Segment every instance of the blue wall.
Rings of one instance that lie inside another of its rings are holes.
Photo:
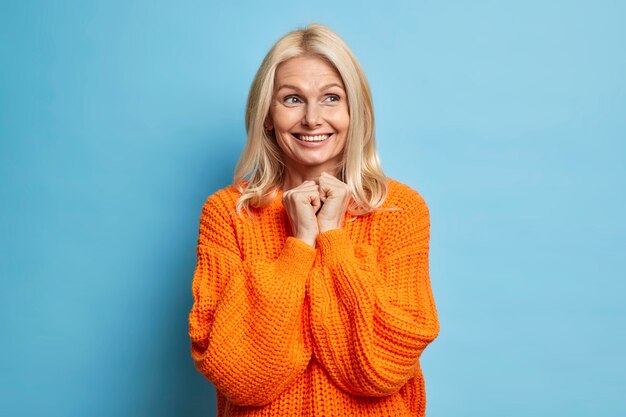
[[[0,10],[0,335],[0,416],[208,416],[215,410],[213,386],[192,367],[187,329],[200,207],[208,195],[227,184],[244,142],[243,112],[249,84],[266,51],[283,33],[314,20],[330,25],[350,44],[366,70],[374,93],[379,149],[387,174],[414,187],[427,199],[432,217],[431,277],[442,326],[440,337],[423,354],[430,416],[468,417],[535,416],[621,416],[626,407],[625,308],[626,53],[626,3],[615,1],[397,1],[250,2],[248,7],[201,1],[3,1]]]

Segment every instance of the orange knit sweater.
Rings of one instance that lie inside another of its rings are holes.
[[[408,186],[390,178],[388,196],[383,206],[400,208],[356,217],[341,229],[325,231],[318,236],[315,248],[290,235],[291,229],[280,192],[270,205],[262,209],[254,209],[255,219],[241,220],[234,210],[238,194],[232,185],[208,197],[202,209],[197,250],[197,263],[192,283],[193,303],[189,316],[191,352],[196,368],[214,384],[217,394],[218,417],[245,416],[391,416],[424,416],[426,403],[424,381],[419,362],[420,354],[439,333],[439,323],[429,280],[428,259],[430,225],[428,209],[422,197]]]

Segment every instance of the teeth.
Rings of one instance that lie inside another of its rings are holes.
[[[310,136],[298,135],[297,137],[301,140],[311,142],[318,142],[326,140],[330,135],[322,135]]]

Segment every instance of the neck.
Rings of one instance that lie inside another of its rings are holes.
[[[320,165],[322,166],[308,167],[297,167],[285,166],[286,171],[282,189],[285,191],[297,187],[305,181],[310,180],[317,181],[323,171],[335,176],[339,175],[339,168],[333,165]]]

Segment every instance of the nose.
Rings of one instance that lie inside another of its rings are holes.
[[[318,107],[316,103],[311,103],[306,106],[305,113],[302,122],[302,124],[311,128],[318,126],[320,123],[320,116]]]

